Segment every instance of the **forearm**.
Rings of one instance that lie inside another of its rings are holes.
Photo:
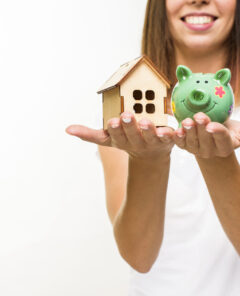
[[[214,205],[215,209],[223,228],[234,246],[239,254],[240,256],[240,167],[234,152],[231,155],[225,158],[216,157],[212,159],[208,159],[196,158],[204,178]]]
[[[122,205],[114,222],[114,233],[118,246],[120,252],[123,258],[134,268],[141,272],[147,272],[155,261],[159,251],[163,236],[165,208],[166,195],[168,180],[170,161],[169,156],[157,161],[147,162],[131,159],[129,159],[129,170],[127,188],[127,195],[125,201]]]

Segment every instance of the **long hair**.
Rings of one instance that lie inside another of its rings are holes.
[[[165,0],[148,0],[146,10],[142,41],[142,53],[148,56],[169,79],[172,83],[172,88],[177,81],[175,73],[176,69],[176,65],[174,48],[170,32],[168,26],[168,22],[166,12]],[[227,62],[225,66],[229,68],[232,74],[231,85],[235,94],[236,102],[239,106],[240,102],[240,27],[240,1],[237,1],[234,24],[232,29],[226,42],[226,46],[228,47],[228,53]]]

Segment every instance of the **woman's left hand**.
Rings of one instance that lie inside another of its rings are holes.
[[[198,157],[203,158],[226,157],[230,155],[236,148],[240,147],[240,122],[233,120],[229,119],[223,124],[215,122],[211,122],[210,118],[205,114],[201,112],[194,115],[194,120],[187,118],[182,121],[182,128],[178,128],[175,132],[173,138],[177,146],[188,151]]]

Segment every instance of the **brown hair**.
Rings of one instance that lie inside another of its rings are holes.
[[[175,73],[176,67],[174,48],[168,26],[168,21],[167,21],[165,0],[148,0],[146,10],[142,41],[142,54],[146,54],[169,79],[172,83],[173,87],[177,81]],[[232,30],[226,43],[229,49],[229,53],[226,66],[231,70],[232,76],[231,83],[238,105],[240,104],[240,90],[239,86],[240,82],[240,1],[237,1],[234,24]]]

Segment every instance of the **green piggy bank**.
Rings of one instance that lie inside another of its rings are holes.
[[[181,128],[181,122],[186,118],[193,118],[194,114],[199,112],[203,112],[209,116],[212,121],[222,123],[226,121],[233,111],[234,101],[234,95],[231,87],[229,83],[231,76],[230,70],[226,68],[220,70],[214,74],[210,73],[206,74],[200,73],[192,73],[191,69],[181,65],[177,67],[176,73],[178,81],[173,90],[171,101],[172,111]]]

